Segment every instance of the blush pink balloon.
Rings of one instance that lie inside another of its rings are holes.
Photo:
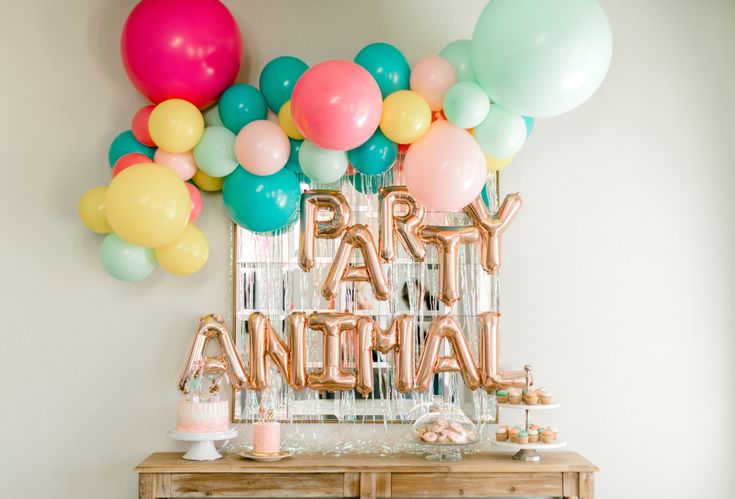
[[[352,62],[341,60],[331,60],[316,65],[307,70],[299,79],[294,87],[291,103],[292,117],[298,129],[306,139],[322,148],[343,151],[354,149],[368,140],[378,127],[382,111],[382,94],[375,79],[362,67]]]
[[[200,192],[195,186],[190,183],[186,182],[185,184],[189,193],[192,207],[189,220],[189,223],[194,222],[199,216],[201,212],[202,208],[202,197]]]
[[[432,110],[437,111],[443,108],[444,96],[451,86],[455,84],[458,80],[455,69],[450,62],[439,56],[431,56],[423,59],[416,64],[412,69],[410,79],[410,88],[426,99]]]
[[[174,172],[177,176],[183,180],[189,180],[194,176],[197,170],[197,166],[191,151],[189,151],[182,153],[171,153],[160,148],[155,151],[153,162],[165,167]]]
[[[256,175],[265,176],[274,174],[284,167],[288,160],[290,152],[290,143],[287,136],[279,126],[267,120],[256,120],[245,126],[237,135],[235,143],[235,155],[240,165],[246,170]]]
[[[117,160],[113,166],[112,173],[113,178],[119,174],[120,172],[129,167],[137,164],[146,163],[151,163],[151,159],[147,156],[139,153],[129,153],[122,156]]]
[[[468,131],[458,128],[443,120],[439,120],[431,125],[427,133],[410,147],[406,153],[403,167],[407,187],[410,193],[428,209],[438,211],[452,211],[461,210],[479,196],[486,181],[487,172],[485,156],[481,148]]]
[[[228,9],[219,0],[141,0],[131,12],[123,28],[121,43],[121,53],[125,69],[131,81],[142,94],[154,103],[173,98],[185,99],[202,109],[212,103],[234,82],[243,59],[242,40],[238,26]]]
[[[136,112],[133,118],[131,128],[133,135],[138,142],[150,147],[155,147],[156,145],[151,138],[148,127],[150,115],[155,107],[154,105],[149,105],[141,108]]]

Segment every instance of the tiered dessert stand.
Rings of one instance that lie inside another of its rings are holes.
[[[175,440],[181,441],[192,442],[189,450],[183,455],[183,459],[199,461],[206,461],[219,459],[223,456],[217,450],[214,445],[214,441],[228,440],[237,437],[237,428],[232,428],[223,432],[201,433],[194,433],[180,432],[173,430],[169,430],[169,437]]]

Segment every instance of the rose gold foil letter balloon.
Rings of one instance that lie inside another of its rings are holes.
[[[424,260],[426,253],[425,246],[420,236],[420,230],[425,214],[425,209],[408,193],[408,189],[404,186],[391,186],[380,189],[380,201],[379,214],[380,218],[379,231],[379,245],[381,258],[386,262],[394,261],[396,254],[395,234],[413,260],[418,262]],[[406,213],[401,215],[396,214],[395,210],[398,205],[406,209]]]
[[[291,313],[288,319],[289,337],[289,344],[288,348],[276,331],[271,325],[265,315],[259,312],[254,312],[249,318],[250,352],[250,366],[249,387],[254,390],[263,390],[267,385],[267,372],[266,357],[270,357],[292,388],[300,390],[306,386],[306,347],[307,315],[302,312]]]
[[[432,323],[427,334],[422,354],[421,354],[416,374],[416,390],[423,393],[431,385],[434,373],[460,371],[466,385],[471,390],[477,389],[480,385],[480,376],[470,348],[462,329],[454,316],[445,315],[436,318]],[[450,356],[439,356],[441,344],[444,339],[449,340],[454,353]]]
[[[461,245],[476,242],[479,238],[479,231],[475,226],[461,227],[439,226],[424,226],[421,231],[421,236],[424,241],[437,247],[439,255],[439,286],[440,290],[439,299],[446,304],[450,306],[460,298],[458,290],[459,250]]]
[[[181,391],[185,391],[187,379],[195,375],[203,366],[205,372],[221,372],[225,370],[233,387],[240,390],[247,385],[247,377],[232,338],[229,334],[225,323],[219,315],[208,315],[202,317],[192,343],[187,361],[179,377],[178,386]],[[216,340],[222,354],[220,357],[206,357],[205,354],[208,342],[212,339]]]
[[[369,317],[360,318],[357,325],[357,336],[355,357],[357,364],[357,381],[356,388],[364,397],[373,391],[373,364],[372,351],[376,350],[382,353],[387,353],[391,350],[395,350],[396,379],[396,387],[399,392],[406,393],[413,390],[414,378],[414,324],[413,317],[408,315],[402,315],[393,320],[387,329],[383,330],[375,320]]]
[[[485,312],[480,315],[480,333],[481,337],[480,354],[480,372],[482,387],[490,394],[496,390],[511,387],[525,388],[527,379],[525,371],[502,371],[500,367],[500,355],[499,326],[500,314],[496,312]]]
[[[482,265],[484,270],[493,275],[497,274],[501,263],[501,245],[503,233],[513,219],[523,203],[519,193],[507,195],[496,215],[492,215],[480,196],[465,208],[466,213],[470,216],[481,231],[482,243]]]
[[[303,193],[301,198],[300,219],[299,254],[299,265],[305,272],[309,272],[314,264],[315,242],[316,238],[334,239],[340,236],[350,223],[351,214],[349,205],[343,195],[337,191],[329,190],[314,190]],[[320,210],[330,211],[332,215],[330,219],[325,221],[318,221],[317,217]]]
[[[307,384],[311,389],[332,391],[353,389],[356,384],[356,377],[354,373],[346,371],[342,368],[342,354],[341,341],[343,333],[350,331],[354,331],[357,325],[357,318],[350,313],[313,313],[309,319],[309,328],[323,333],[323,364],[320,371],[308,374]]]

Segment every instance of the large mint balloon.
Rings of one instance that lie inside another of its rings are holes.
[[[492,101],[515,114],[536,117],[548,117],[568,112],[586,101],[599,87],[609,68],[612,52],[612,35],[607,17],[596,0],[492,0],[485,8],[476,25],[472,42],[472,63],[478,80],[488,93]]]

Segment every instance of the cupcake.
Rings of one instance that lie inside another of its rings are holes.
[[[449,429],[457,433],[461,433],[465,431],[464,427],[459,423],[457,422],[453,422],[449,424]]]
[[[438,437],[436,433],[430,432],[426,432],[421,435],[421,437],[424,441],[428,443],[432,443],[436,442]]]
[[[518,435],[520,431],[520,427],[513,427],[513,428],[509,430],[509,437],[511,442],[516,443],[518,442]]]
[[[537,405],[538,403],[538,396],[536,392],[534,391],[527,391],[524,396],[524,401],[526,405]]]
[[[553,436],[553,440],[556,441],[558,437],[558,428],[554,427],[549,427],[548,430],[552,432]]]
[[[528,442],[531,443],[537,443],[539,440],[539,433],[537,429],[532,428],[527,431],[528,435]]]
[[[511,404],[519,404],[521,403],[522,395],[520,391],[516,389],[512,390],[508,393],[508,402]]]
[[[546,405],[552,404],[552,397],[550,393],[546,390],[541,390],[540,392],[539,399],[541,404]]]
[[[508,401],[508,396],[509,394],[507,390],[497,390],[496,393],[496,399],[497,403],[507,403]]]
[[[496,429],[496,440],[499,441],[506,441],[508,438],[508,429],[505,427],[501,426]]]
[[[541,435],[541,441],[544,443],[553,443],[554,439],[554,435],[552,431],[549,429],[545,429]]]
[[[517,443],[522,444],[528,444],[529,442],[529,436],[528,432],[524,430],[520,430],[518,433],[517,439]]]

